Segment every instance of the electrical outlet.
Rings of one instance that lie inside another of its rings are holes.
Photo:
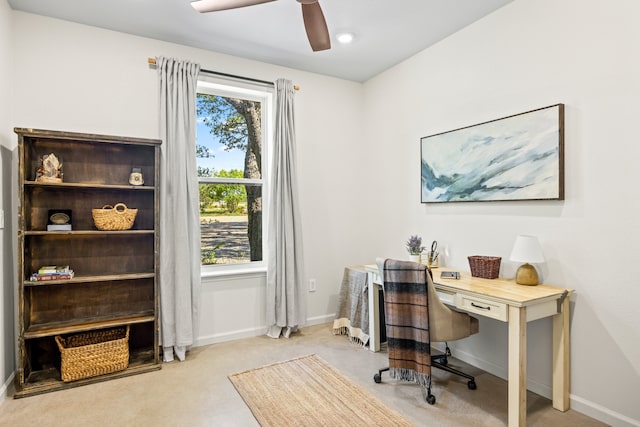
[[[309,292],[315,292],[316,290],[316,279],[309,279]]]

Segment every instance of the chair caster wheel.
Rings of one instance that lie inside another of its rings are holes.
[[[469,380],[467,384],[469,389],[471,390],[475,390],[477,387],[476,382],[473,380]]]
[[[381,383],[381,376],[378,372],[377,374],[375,374],[373,378],[376,384],[377,383]]]
[[[429,394],[426,398],[427,403],[431,405],[434,405],[436,401],[436,397],[432,394]]]

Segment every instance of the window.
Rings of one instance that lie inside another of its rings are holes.
[[[235,85],[206,78],[198,82],[196,113],[197,117],[196,155],[198,172],[201,239],[201,262],[203,270],[226,269],[239,270],[263,265],[264,256],[263,249],[265,224],[266,186],[264,179],[268,141],[272,94],[267,88],[244,85]]]

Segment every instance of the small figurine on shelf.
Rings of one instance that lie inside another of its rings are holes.
[[[144,184],[144,181],[141,168],[135,167],[133,167],[131,173],[130,172],[129,183],[132,185],[139,186]]]
[[[72,230],[72,210],[68,209],[55,209],[48,211],[48,218],[47,231],[68,231]]]
[[[42,155],[41,162],[36,171],[36,182],[47,183],[62,183],[63,169],[62,163],[54,153]]]

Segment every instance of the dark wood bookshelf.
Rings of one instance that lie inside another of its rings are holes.
[[[160,369],[158,306],[159,195],[158,193],[160,140],[69,132],[17,128],[19,157],[18,198],[18,331],[16,390],[15,397],[22,397]],[[129,326],[129,366],[126,370],[70,382],[61,381],[60,352],[55,343],[55,337],[123,326]],[[138,209],[132,229],[120,231],[104,231],[96,229],[91,210],[123,202],[129,209]],[[62,162],[62,182],[36,182],[36,171],[43,155],[54,153]],[[31,282],[31,275],[44,265],[68,265],[74,272],[74,278]],[[51,211],[71,211],[71,230],[47,231]],[[142,169],[144,183],[140,186],[129,185],[128,178],[133,167]]]

